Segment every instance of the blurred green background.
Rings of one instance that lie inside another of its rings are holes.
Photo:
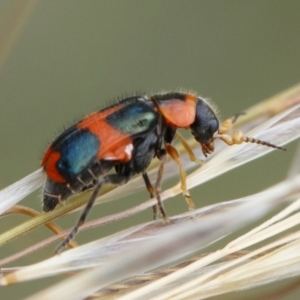
[[[62,128],[88,113],[105,106],[107,102],[119,96],[140,92],[152,93],[164,90],[173,91],[179,88],[190,89],[213,100],[224,118],[242,110],[299,82],[300,76],[300,27],[299,23],[300,1],[295,0],[215,1],[95,1],[0,1],[0,50],[6,54],[0,65],[0,189],[8,185],[39,168],[40,160],[47,145]],[[198,207],[208,204],[233,199],[259,191],[284,178],[292,158],[294,149],[292,144],[286,153],[276,152],[191,191],[191,195],[204,195],[199,199],[194,199]],[[0,289],[1,299],[20,299],[62,278],[50,278],[34,282]],[[109,226],[88,231],[78,236],[77,241],[83,242],[134,224],[151,219],[152,212],[148,211],[141,214]],[[118,201],[98,206],[91,215],[90,219],[116,212],[138,203],[143,199],[149,199],[145,192],[137,195],[136,199]],[[1,257],[37,242],[50,235],[47,229],[41,228],[1,249]],[[181,197],[167,201],[166,208],[170,215],[186,211],[186,205]],[[50,256],[53,252],[53,246],[13,264],[25,265]],[[9,216],[0,221],[2,231],[28,219],[23,216]],[[41,211],[40,191],[29,197],[22,203]],[[15,20],[21,20],[14,41],[8,41],[7,37]],[[57,222],[67,228],[72,226],[77,217],[77,213]],[[239,293],[228,295],[228,299],[239,299],[246,294]],[[271,291],[271,285],[259,291]],[[294,299],[294,294],[285,299]],[[227,299],[223,296],[214,299]]]

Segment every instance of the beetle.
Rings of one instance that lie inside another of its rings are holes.
[[[176,130],[179,128],[190,129],[193,136],[200,145],[205,156],[213,152],[215,139],[219,138],[229,145],[240,144],[244,142],[256,143],[283,150],[282,148],[267,142],[244,136],[239,130],[228,136],[228,134],[236,118],[231,118],[220,124],[214,109],[206,100],[193,94],[176,92],[152,95],[149,99],[146,95],[128,97],[108,107],[87,116],[66,130],[53,141],[46,151],[41,164],[47,177],[43,190],[43,210],[47,212],[52,210],[60,203],[68,199],[73,195],[91,187],[93,191],[77,223],[69,234],[56,250],[58,252],[74,237],[79,228],[84,222],[103,185],[109,183],[120,185],[124,184],[137,174],[141,173],[151,197],[156,197],[159,210],[165,222],[169,220],[160,198],[160,186],[167,155],[171,156],[179,166],[182,190],[190,209],[195,209],[194,204],[187,189],[185,172],[177,149],[171,144],[176,135],[187,151],[191,160],[198,161],[190,147]],[[152,186],[146,170],[155,156],[161,161],[155,186]],[[154,210],[154,217],[157,218],[157,209],[155,205]],[[107,173],[114,168],[116,173]]]
[[[123,185],[134,175],[142,173],[148,189],[153,198],[153,189],[146,171],[154,156],[160,157],[164,155],[164,151],[161,146],[162,140],[160,120],[160,114],[153,107],[152,102],[144,96],[135,96],[121,100],[113,105],[89,115],[66,130],[54,140],[45,153],[41,164],[47,177],[43,190],[43,210],[47,212],[52,210],[60,203],[89,187],[94,186],[94,190],[77,224],[63,243],[59,245],[56,251],[59,252],[75,234],[83,223],[103,184],[108,183]],[[167,219],[162,203],[158,200],[158,205],[163,216]],[[106,174],[115,166],[116,174]]]

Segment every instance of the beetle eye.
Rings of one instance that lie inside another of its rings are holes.
[[[208,132],[210,132],[211,136],[218,130],[219,126],[219,122],[215,119],[211,119],[208,124]]]

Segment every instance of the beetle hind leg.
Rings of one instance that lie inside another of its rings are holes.
[[[58,246],[55,251],[56,254],[60,253],[63,248],[72,240],[78,231],[79,229],[84,223],[87,217],[89,212],[98,196],[103,184],[107,184],[107,183],[120,185],[125,184],[128,180],[129,179],[125,176],[121,176],[117,174],[111,174],[104,176],[96,185],[88,201],[77,222],[71,231],[67,236]]]
[[[160,160],[160,164],[158,172],[157,178],[154,189],[155,194],[157,201],[157,205],[163,218],[165,222],[169,222],[169,219],[165,210],[162,203],[160,194],[161,192],[161,182],[162,180],[165,163],[167,162],[167,155],[165,150],[164,149],[160,149],[157,154],[158,159]]]
[[[147,189],[147,190],[149,193],[151,198],[155,198],[155,194],[154,196],[155,191],[154,188],[151,183],[147,173],[145,172],[144,171],[142,175]],[[158,204],[155,204],[153,207],[153,219],[156,220],[158,219]]]

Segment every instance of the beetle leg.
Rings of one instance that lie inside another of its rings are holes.
[[[203,164],[203,161],[197,158],[194,153],[193,151],[182,135],[178,132],[176,132],[176,136],[179,140],[182,145],[185,149],[188,155],[190,160],[196,163]]]
[[[169,220],[162,203],[160,194],[161,190],[161,184],[164,168],[164,166],[167,161],[167,157],[166,152],[164,149],[160,149],[157,154],[158,159],[160,160],[160,164],[154,190],[156,195],[157,200],[157,204],[160,211],[165,222],[168,222]]]
[[[179,154],[175,148],[170,144],[166,144],[166,150],[167,152],[178,165],[179,166],[181,182],[181,189],[188,205],[189,206],[189,210],[191,210],[195,209],[195,205],[192,200],[186,185],[186,174]]]
[[[121,176],[117,174],[110,174],[105,176],[98,182],[93,191],[92,194],[87,203],[76,224],[71,231],[64,240],[58,246],[55,251],[56,254],[60,253],[63,248],[72,240],[78,231],[81,225],[82,226],[83,225],[89,212],[93,205],[101,189],[102,185],[107,183],[120,185],[125,184],[128,180],[129,179],[125,176]]]
[[[147,173],[145,171],[142,175],[147,189],[149,193],[151,198],[155,198],[154,191],[154,189],[151,183]],[[153,218],[155,221],[158,217],[158,204],[157,204],[153,206]]]
[[[225,120],[220,126],[218,132],[220,134],[225,134],[231,130],[234,124],[238,118],[240,116],[246,114],[243,112],[241,112],[234,115],[234,116],[230,118]]]

